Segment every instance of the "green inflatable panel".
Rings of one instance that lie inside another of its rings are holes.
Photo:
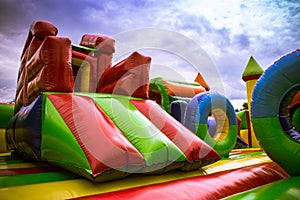
[[[267,184],[248,191],[244,192],[224,198],[224,199],[229,200],[269,200],[276,200],[274,199],[283,200],[294,200],[299,199],[300,189],[300,176],[297,176],[286,179],[285,179]]]
[[[240,129],[248,129],[247,119],[246,114],[247,111],[245,110],[241,111],[236,113],[237,117],[238,117],[242,120],[241,121]]]
[[[7,125],[10,119],[13,117],[14,113],[14,105],[12,104],[6,104],[0,103],[0,128],[6,128]]]
[[[292,123],[297,131],[300,132],[300,108],[298,108],[294,113],[292,117]]]
[[[79,178],[78,176],[72,173],[69,173],[65,171],[62,171],[58,172],[49,172],[43,173],[29,174],[25,174],[9,176],[1,176],[0,179],[0,187],[7,187],[24,185],[33,184],[43,183],[59,181],[70,180]]]
[[[170,113],[170,102],[169,97],[166,86],[165,85],[163,81],[163,78],[159,77],[155,78],[150,80],[150,88],[153,90],[158,92],[161,96],[161,104],[163,109]]]
[[[90,169],[90,166],[83,151],[68,127],[49,99],[45,96],[43,96],[44,104],[44,110],[42,118],[42,132],[41,151],[42,159],[59,164],[63,161],[62,165],[63,164],[68,164],[68,165],[83,169]]]

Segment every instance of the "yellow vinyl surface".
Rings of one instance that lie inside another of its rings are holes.
[[[256,152],[260,149],[255,148],[251,149],[246,149],[247,153],[239,153],[245,150],[233,150],[232,154],[229,158],[225,158],[203,168],[198,170],[188,172],[176,171],[160,175],[156,175],[134,174],[124,179],[102,183],[94,183],[85,179],[79,179],[63,181],[52,182],[18,186],[0,188],[0,195],[2,200],[10,200],[19,199],[22,195],[22,199],[38,200],[43,199],[65,199],[78,197],[104,193],[142,186],[175,180],[198,176],[205,176],[205,174],[211,174],[217,172],[228,170],[241,168],[242,167],[271,162],[270,158],[263,152]],[[30,167],[30,163],[21,167]],[[10,168],[17,167],[14,163]]]

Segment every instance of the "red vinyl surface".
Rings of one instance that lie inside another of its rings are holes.
[[[82,200],[96,200],[103,199],[107,200],[114,199],[141,199],[145,200],[162,199],[214,199],[220,199],[239,192],[246,191],[253,188],[281,179],[290,177],[279,165],[273,162],[244,167],[236,170],[232,170],[224,171],[203,176],[201,176],[184,179],[157,184],[150,185],[108,193],[76,198]]]

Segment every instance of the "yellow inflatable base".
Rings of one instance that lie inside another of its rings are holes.
[[[252,148],[250,149],[245,149],[233,150],[229,158],[225,158],[203,168],[198,170],[188,172],[176,171],[160,175],[154,175],[134,174],[124,179],[102,183],[94,183],[85,179],[77,179],[62,181],[51,182],[35,184],[16,186],[0,188],[0,195],[3,200],[7,199],[11,200],[20,199],[21,196],[24,200],[28,199],[32,200],[49,199],[65,199],[105,193],[132,188],[175,180],[204,175],[227,170],[236,169],[247,166],[272,162],[268,156],[264,153],[252,154],[250,152],[259,152],[261,148]],[[11,164],[0,166],[0,170],[3,169],[29,168],[35,166],[35,164],[27,163],[19,163],[17,164]],[[250,154],[242,153],[248,151]]]

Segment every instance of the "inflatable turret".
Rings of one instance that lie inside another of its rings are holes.
[[[264,72],[263,70],[254,58],[254,57],[251,56],[242,75],[242,78],[246,83],[247,100],[248,106],[249,111],[250,111],[252,95],[253,90],[256,83],[259,78],[263,73]],[[250,147],[259,147],[259,145],[255,135],[253,129],[251,121],[249,121],[250,128],[249,126],[248,129],[248,133],[249,137],[247,139]],[[242,138],[245,139],[247,138]]]

